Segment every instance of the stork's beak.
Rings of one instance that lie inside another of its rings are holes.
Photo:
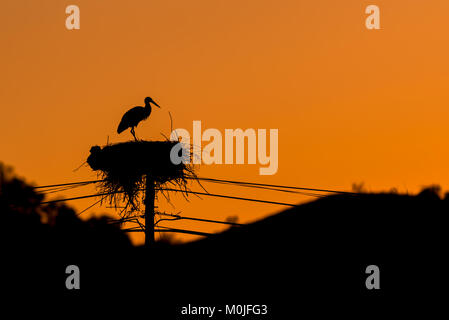
[[[152,101],[153,104],[158,107],[161,108],[155,101]]]

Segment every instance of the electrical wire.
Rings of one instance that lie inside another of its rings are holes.
[[[204,181],[210,182],[223,183],[235,184],[242,185],[263,186],[268,187],[286,189],[292,189],[310,191],[322,192],[331,193],[354,194],[359,194],[353,192],[333,190],[327,189],[309,188],[305,187],[289,186],[280,185],[266,184],[249,182],[239,181],[227,180],[210,178],[198,177],[188,177],[188,179]]]

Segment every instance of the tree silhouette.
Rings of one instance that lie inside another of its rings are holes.
[[[53,203],[42,205],[41,203],[44,199],[44,195],[38,192],[23,179],[16,176],[12,167],[0,163],[0,199],[1,235],[2,245],[9,250],[29,250],[38,248],[44,250],[56,250],[60,248],[75,250],[90,250],[95,247],[112,248],[132,246],[128,236],[122,232],[118,226],[109,224],[105,217],[95,218],[84,220],[78,217],[74,209],[63,203]]]

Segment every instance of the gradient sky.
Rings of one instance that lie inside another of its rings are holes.
[[[86,167],[73,171],[86,160],[91,146],[128,140],[132,136],[127,132],[117,135],[116,128],[122,115],[129,107],[143,104],[144,97],[151,96],[163,107],[137,128],[138,137],[148,139],[163,139],[160,133],[170,134],[169,110],[172,114],[175,128],[192,129],[192,120],[201,120],[204,128],[256,128],[279,128],[279,170],[275,176],[258,176],[259,165],[225,165],[201,166],[198,172],[200,176],[268,183],[345,190],[350,190],[352,183],[363,183],[371,191],[387,190],[394,187],[401,191],[417,192],[424,185],[438,183],[445,189],[449,188],[448,162],[449,43],[447,39],[449,4],[447,0],[344,1],[312,0],[150,0],[115,1],[85,0],[58,1],[46,0],[3,0],[0,5],[0,89],[1,95],[0,160],[15,167],[18,173],[38,185],[96,179],[96,174]],[[190,203],[179,197],[172,197],[173,207],[161,200],[159,210],[191,216],[223,220],[229,216],[238,215],[241,222],[253,221],[284,208],[237,201],[191,197]],[[206,185],[208,191],[232,195],[295,202],[307,200],[302,197],[218,186]],[[78,5],[81,12],[81,30],[68,31],[65,27],[65,7],[72,4]],[[381,30],[366,30],[365,25],[365,6],[375,4],[381,8]],[[221,226],[178,222],[167,225],[211,232],[220,230]],[[94,193],[94,189],[86,188],[72,193],[61,193],[61,197]],[[80,210],[96,200],[70,202]],[[85,214],[112,212],[106,208],[96,207]]]

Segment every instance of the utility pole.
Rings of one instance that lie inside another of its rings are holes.
[[[155,182],[148,173],[146,177],[145,201],[145,247],[150,248],[155,242],[154,230],[155,206]]]

